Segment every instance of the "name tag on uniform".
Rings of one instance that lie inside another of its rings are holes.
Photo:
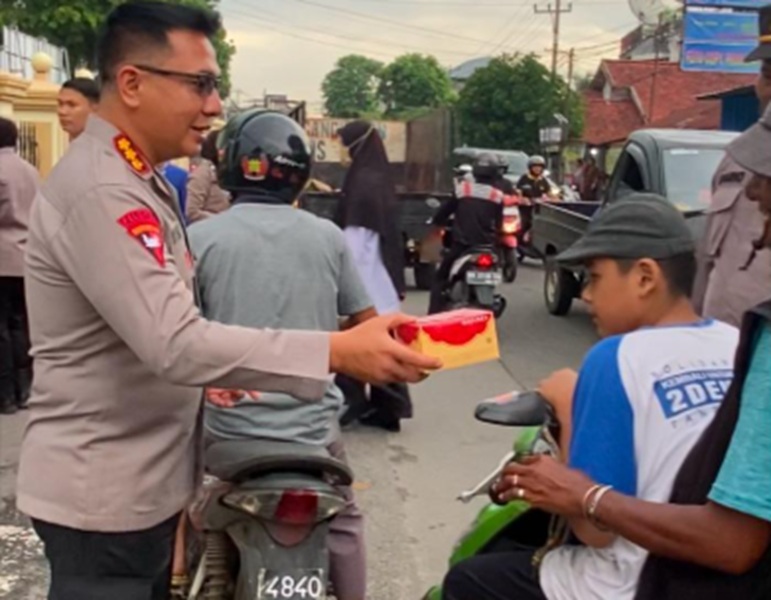
[[[718,180],[718,185],[720,185],[732,183],[741,184],[744,180],[746,173],[742,171],[727,173],[721,176]]]

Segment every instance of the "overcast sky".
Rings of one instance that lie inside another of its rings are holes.
[[[320,83],[339,57],[352,53],[363,54],[386,62],[407,51],[433,54],[447,67],[456,66],[471,58],[508,52],[537,52],[548,65],[550,58],[547,50],[551,45],[551,20],[547,14],[534,15],[532,0],[221,0],[220,7],[228,33],[237,46],[232,68],[235,91],[241,91],[240,99],[259,97],[265,92],[289,95],[292,99],[307,100],[315,111],[320,109]],[[614,41],[637,25],[626,0],[573,0],[571,13],[562,15],[561,47],[588,48],[578,53],[577,72],[593,71],[602,57],[616,57],[618,49],[611,45],[596,47]],[[545,7],[556,0],[543,0],[541,6]]]

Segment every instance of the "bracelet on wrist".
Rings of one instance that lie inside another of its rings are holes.
[[[596,515],[597,510],[601,501],[606,494],[613,489],[612,486],[602,486],[597,490],[594,493],[590,498],[587,509],[588,521],[598,529],[605,532],[610,530],[600,522]]]
[[[591,486],[584,495],[582,501],[582,512],[585,519],[589,521],[589,503],[593,496],[603,487],[602,484],[596,484]]]

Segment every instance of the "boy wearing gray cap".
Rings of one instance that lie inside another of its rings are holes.
[[[588,353],[575,382],[567,371],[559,373],[543,384],[540,391],[555,408],[562,430],[560,443],[566,462],[598,482],[594,495],[613,489],[644,500],[663,502],[669,498],[678,469],[713,417],[732,381],[732,364],[739,332],[731,325],[699,317],[689,301],[696,269],[693,238],[682,215],[669,202],[658,196],[638,194],[607,206],[593,221],[583,238],[557,258],[563,265],[586,268],[587,284],[582,294],[604,339]],[[445,582],[446,600],[573,600],[591,598],[633,600],[647,551],[599,526],[590,514],[569,517],[570,529],[583,545],[563,545],[546,554],[537,573],[532,567],[534,549],[475,557],[453,568]],[[493,491],[498,501],[532,500],[517,476],[504,475]]]

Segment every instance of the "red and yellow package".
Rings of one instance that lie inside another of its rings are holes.
[[[458,368],[482,362],[498,359],[500,355],[494,315],[489,311],[469,309],[460,309],[417,319],[413,322],[400,327],[397,332],[397,337],[404,343],[424,355],[441,359],[445,369]]]

